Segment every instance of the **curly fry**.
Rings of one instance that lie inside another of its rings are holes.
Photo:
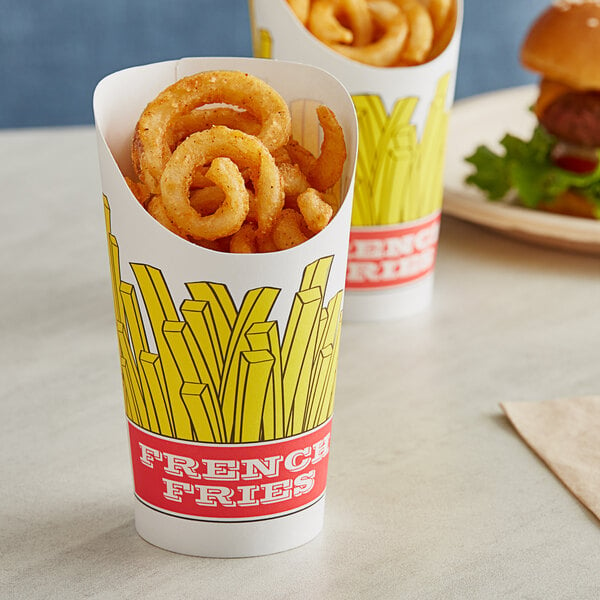
[[[221,205],[225,197],[223,190],[219,187],[215,185],[210,185],[205,187],[195,189],[191,191],[189,200],[192,207],[199,213],[204,216],[214,213]]]
[[[310,185],[320,191],[325,191],[335,184],[341,177],[347,154],[343,131],[334,114],[328,107],[322,105],[317,108],[318,119],[324,134],[319,156],[316,158],[307,150],[295,141],[291,141],[286,147],[293,160],[307,176]]]
[[[256,138],[240,131],[221,126],[216,126],[210,129],[193,134],[181,143],[174,152],[165,169],[161,181],[161,190],[165,207],[170,217],[179,227],[193,236],[208,239],[212,239],[233,233],[238,230],[249,211],[249,195],[239,168],[251,167],[250,173],[256,197],[256,205],[258,228],[261,233],[269,231],[272,227],[283,206],[284,199],[279,171],[271,155],[264,145]],[[241,212],[236,208],[236,219],[227,220],[229,226],[241,219],[236,228],[219,236],[214,230],[206,231],[206,227],[199,221],[209,218],[200,216],[191,206],[189,200],[189,188],[193,173],[198,165],[209,164],[219,157],[228,157],[236,164],[235,185],[229,190],[227,181],[216,181],[211,173],[213,165],[205,175],[225,191],[226,198],[220,209],[212,216],[223,213],[229,205],[231,209],[224,212],[233,212],[232,201],[232,194],[243,200],[243,218],[239,217]]]
[[[405,45],[400,54],[400,59],[408,64],[420,64],[425,61],[432,47],[434,36],[434,30],[432,20],[428,11],[422,3],[418,0],[393,0],[405,14],[408,21],[409,29],[409,34]]]
[[[215,212],[209,215],[203,216],[193,209],[189,200],[189,174],[185,177],[190,168],[189,162],[190,148],[198,141],[193,138],[202,134],[196,133],[178,147],[166,167],[161,181],[162,199],[167,214],[177,227],[193,238],[215,240],[235,233],[242,225],[248,211],[248,196],[243,179],[236,165],[229,158],[216,157],[212,162],[206,176],[223,190],[225,197],[223,202]],[[177,151],[185,144],[187,154]]]
[[[143,206],[147,206],[148,202],[152,197],[152,195],[148,189],[143,183],[137,181],[133,181],[130,177],[125,177],[126,182],[131,191],[138,201]]]
[[[152,193],[158,193],[160,186],[160,178],[171,154],[168,142],[167,130],[170,122],[175,118],[185,114],[200,106],[213,103],[224,103],[244,108],[260,120],[261,128],[258,137],[269,150],[274,150],[284,145],[288,140],[291,128],[291,120],[288,106],[282,97],[270,86],[259,78],[246,73],[235,71],[208,71],[182,78],[164,90],[146,106],[136,126],[132,146],[132,160],[138,178],[146,185]]]
[[[379,3],[371,1],[370,5],[373,9],[371,13],[374,19],[384,32],[380,38],[363,47],[353,46],[347,46],[343,44],[332,44],[332,48],[341,54],[355,61],[375,66],[384,67],[393,65],[397,60],[406,42],[409,31],[409,27],[406,15],[400,10],[394,12],[392,17],[389,10],[376,10]]]
[[[329,45],[334,43],[349,44],[360,46],[370,43],[373,36],[373,24],[366,0],[317,0],[312,4],[308,20],[308,27],[318,39]],[[342,24],[342,20],[348,21],[349,28]]]
[[[429,11],[432,20],[435,33],[438,34],[443,30],[451,12],[452,6],[452,0],[421,0]]]
[[[317,190],[310,188],[298,196],[297,200],[297,204],[307,226],[312,233],[317,233],[324,229],[330,221],[333,215],[333,209],[328,203],[324,201]]]
[[[312,33],[320,40],[326,44],[340,43],[343,44],[352,44],[354,37],[352,31],[340,23],[336,15],[336,4],[327,0],[316,0],[312,6],[308,20],[308,25]]]
[[[272,231],[271,233],[262,235],[258,234],[256,238],[258,251],[262,253],[267,252],[273,252],[278,251],[278,248],[273,240]]]
[[[306,191],[309,187],[308,181],[298,164],[283,163],[279,165],[279,169],[282,179],[284,192],[286,196],[296,196]]]
[[[256,227],[252,224],[246,223],[231,237],[229,250],[233,253],[257,253],[257,240]]]
[[[156,195],[148,203],[146,207],[150,215],[171,232],[181,237],[186,238],[185,234],[179,229],[175,223],[171,220],[166,211],[160,195]]]
[[[211,108],[199,108],[173,119],[167,131],[167,142],[171,151],[184,139],[193,133],[207,129],[215,125],[221,125],[240,130],[251,135],[257,135],[260,130],[260,123],[250,112],[227,107],[215,107]]]
[[[272,233],[272,238],[274,243],[278,250],[288,249],[302,243],[309,238],[303,230],[303,219],[301,214],[292,209],[284,209],[281,214],[274,227]]]

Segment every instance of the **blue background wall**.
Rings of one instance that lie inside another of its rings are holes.
[[[251,46],[247,0],[53,0],[0,0],[0,128],[92,124],[91,97],[97,81],[113,71],[133,65],[188,56],[251,56]],[[551,2],[544,0],[465,0],[465,16],[456,94],[459,98],[487,91],[536,81],[536,76],[523,70],[518,61],[519,45],[532,19]]]

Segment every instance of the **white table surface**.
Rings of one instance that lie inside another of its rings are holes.
[[[433,306],[419,316],[377,324],[345,323],[342,337],[324,530],[317,539],[299,549],[261,558],[225,560],[195,558],[162,551],[139,538],[133,525],[133,500],[94,133],[91,128],[0,131],[0,376],[0,598],[281,599],[597,599],[600,594],[600,523],[569,493],[517,435],[498,408],[501,401],[531,401],[600,393],[600,258],[527,245],[449,217],[443,218]]]

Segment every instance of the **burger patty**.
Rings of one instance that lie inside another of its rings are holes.
[[[545,109],[539,120],[546,130],[557,137],[570,143],[587,147],[600,147],[600,92],[590,91],[588,92],[569,92],[560,96]]]

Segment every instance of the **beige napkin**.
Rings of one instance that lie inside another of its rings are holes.
[[[524,440],[539,456],[563,483],[596,517],[600,519],[600,396],[590,396],[537,402],[507,402],[500,405],[514,427]]]

